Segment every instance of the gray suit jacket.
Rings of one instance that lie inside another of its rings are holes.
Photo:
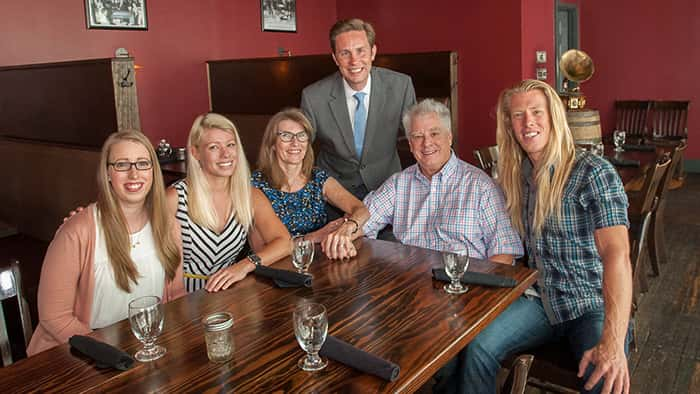
[[[362,155],[360,160],[356,156],[352,129],[341,74],[337,72],[306,87],[302,93],[301,107],[311,122],[320,145],[320,149],[317,159],[317,165],[325,170],[351,192],[363,184],[369,190],[374,190],[392,174],[401,170],[400,162],[396,148],[398,132],[402,127],[401,118],[404,111],[416,102],[415,94],[411,78],[404,74],[373,66],[371,72],[372,82],[369,108]]]

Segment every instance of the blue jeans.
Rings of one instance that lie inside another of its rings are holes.
[[[488,326],[464,349],[437,374],[439,381],[435,391],[469,393],[496,393],[496,376],[501,366],[500,362],[510,355],[520,353],[552,341],[566,339],[577,362],[582,358],[584,352],[593,347],[599,342],[604,322],[604,310],[586,313],[579,318],[556,325],[551,325],[539,298],[521,296]],[[582,393],[602,391],[603,379],[589,392],[581,388]],[[590,364],[582,380],[582,385],[594,370],[594,366]],[[628,354],[629,332],[625,345],[625,353]]]

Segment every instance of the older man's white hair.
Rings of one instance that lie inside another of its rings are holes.
[[[451,133],[451,118],[449,109],[442,103],[430,98],[426,98],[415,104],[405,111],[402,118],[402,122],[407,138],[410,137],[411,129],[410,131],[411,121],[414,117],[435,113],[438,118],[445,130]]]

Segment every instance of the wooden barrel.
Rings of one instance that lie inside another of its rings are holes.
[[[601,129],[599,112],[596,110],[587,109],[583,110],[567,111],[567,120],[574,139],[575,143],[580,144],[596,144],[601,142]]]

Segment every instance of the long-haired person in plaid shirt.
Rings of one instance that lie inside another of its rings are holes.
[[[523,250],[520,239],[514,230],[506,213],[502,194],[492,179],[481,170],[457,158],[451,148],[452,139],[450,113],[446,106],[431,99],[425,99],[407,110],[402,119],[412,153],[418,163],[390,177],[375,191],[368,194],[364,201],[370,212],[370,218],[362,229],[368,237],[376,237],[378,231],[388,225],[393,225],[394,236],[402,243],[440,251],[466,247],[471,257],[511,264],[514,257],[522,256]]]
[[[507,309],[471,342],[462,354],[460,389],[465,392],[495,392],[495,380],[500,361],[509,354],[518,353],[548,342],[566,340],[578,364],[583,392],[627,393],[629,389],[629,376],[626,356],[630,331],[628,327],[632,294],[632,279],[627,230],[628,225],[627,212],[628,201],[621,181],[612,165],[601,157],[586,153],[576,154],[573,138],[567,124],[565,110],[556,92],[546,83],[526,79],[513,88],[502,91],[497,108],[497,140],[499,148],[498,174],[505,196],[510,218],[525,242],[529,266],[538,269],[540,274],[537,284]]]

